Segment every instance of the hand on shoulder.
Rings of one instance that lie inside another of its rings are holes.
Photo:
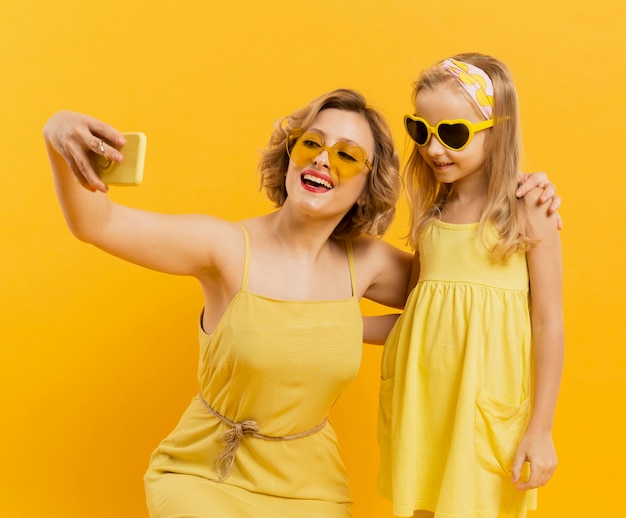
[[[546,211],[543,205],[544,201],[542,195],[544,192],[543,188],[535,187],[527,193],[520,201],[523,205],[523,212],[528,230],[534,238],[542,239],[549,235],[558,233],[559,227],[559,217],[557,212],[552,212]]]

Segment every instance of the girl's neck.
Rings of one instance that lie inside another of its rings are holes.
[[[442,208],[441,216],[441,220],[445,222],[461,224],[474,223],[478,222],[487,203],[487,185],[475,185],[470,188],[462,188],[467,186],[459,186],[455,183],[450,186],[451,191],[449,196]]]

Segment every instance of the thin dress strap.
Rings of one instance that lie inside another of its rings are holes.
[[[248,286],[249,267],[250,259],[250,246],[249,235],[247,230],[242,224],[241,227],[243,231],[245,241],[245,260],[242,281],[241,290],[247,290]]]
[[[355,296],[357,292],[356,285],[356,278],[354,266],[354,262],[352,241],[346,239],[346,247],[349,264],[351,282],[352,290],[352,296]]]

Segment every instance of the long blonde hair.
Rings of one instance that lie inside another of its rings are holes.
[[[300,135],[310,126],[321,111],[332,108],[362,114],[370,126],[375,142],[375,150],[372,162],[372,169],[368,174],[368,180],[360,203],[354,205],[343,218],[333,232],[335,238],[352,239],[363,233],[378,236],[384,234],[393,219],[401,185],[399,174],[399,160],[388,125],[381,113],[367,105],[365,98],[358,92],[348,89],[338,89],[314,99],[309,105],[278,121],[271,136],[268,146],[264,151],[258,166],[261,178],[261,185],[268,197],[279,208],[286,202],[285,175],[289,163],[286,142],[289,135]]]
[[[506,262],[510,256],[519,250],[528,250],[534,243],[526,231],[518,200],[515,195],[518,173],[520,169],[521,137],[517,95],[510,72],[504,63],[490,56],[476,53],[458,54],[451,59],[471,64],[483,70],[491,79],[494,89],[493,119],[497,122],[490,130],[486,142],[484,167],[488,181],[488,200],[480,219],[478,235],[481,241],[487,248],[495,261]],[[408,240],[413,249],[418,249],[421,235],[430,222],[438,217],[449,196],[449,186],[438,181],[418,151],[417,146],[413,143],[413,149],[404,170],[411,210]],[[412,97],[414,106],[419,92],[433,89],[444,83],[455,85],[461,94],[467,96],[468,102],[473,102],[454,76],[437,64],[423,72],[415,83]],[[487,222],[491,224],[498,234],[496,241],[489,235]]]

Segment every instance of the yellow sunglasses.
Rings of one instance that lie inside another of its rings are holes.
[[[330,168],[335,170],[340,177],[349,178],[357,175],[362,171],[364,166],[371,172],[372,166],[367,157],[367,152],[361,147],[357,145],[352,145],[346,142],[337,142],[331,147],[325,145],[322,136],[316,133],[308,132],[300,136],[289,135],[286,141],[287,152],[290,157],[298,166],[302,167],[312,163],[324,150],[328,152]]]
[[[431,135],[434,134],[441,144],[450,149],[455,151],[459,151],[465,148],[471,142],[474,137],[475,133],[494,126],[494,120],[490,119],[477,123],[472,123],[464,119],[446,120],[441,120],[434,127],[429,125],[427,121],[421,117],[410,115],[405,115],[404,122],[406,130],[410,137],[416,142],[418,146],[424,146],[429,142]]]

